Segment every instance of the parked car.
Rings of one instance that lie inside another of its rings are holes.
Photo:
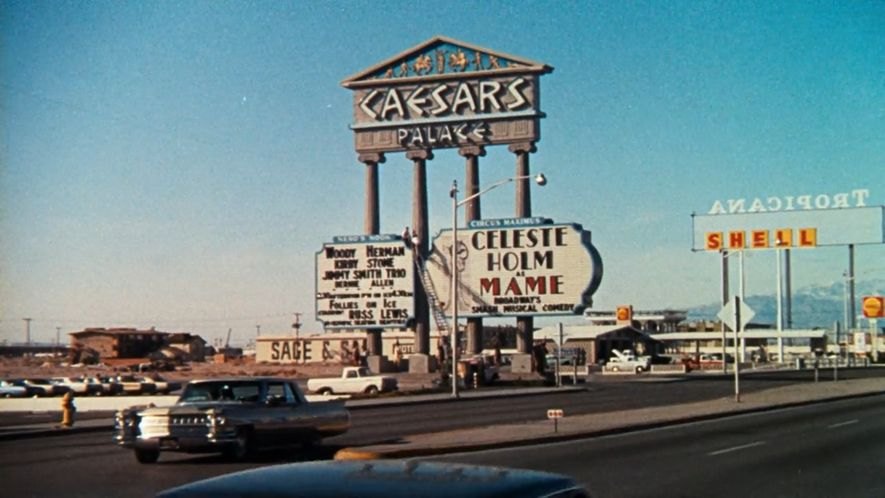
[[[720,362],[721,364],[723,356],[722,353],[711,353],[707,354],[701,354],[701,361],[705,361]],[[726,353],[725,357],[727,363],[734,363],[734,358],[730,353]]]
[[[21,381],[25,386],[32,388],[32,392],[37,396],[43,397],[48,396],[59,396],[67,393],[70,389],[67,387],[51,383],[48,379],[42,378],[28,378]]]
[[[650,357],[646,356],[640,357],[634,356],[631,351],[622,352],[616,349],[611,351],[615,354],[605,363],[605,369],[615,372],[620,372],[620,371],[640,373],[650,370]]]
[[[147,382],[141,377],[129,374],[125,374],[116,376],[116,382],[121,385],[123,395],[130,395],[153,394],[156,392],[157,385],[151,382]]]
[[[383,392],[394,391],[398,389],[398,381],[394,376],[375,375],[367,367],[345,367],[342,372],[341,377],[331,378],[317,378],[309,379],[307,385],[308,390],[320,394],[355,394],[362,393],[373,395]]]
[[[102,394],[102,386],[87,382],[85,379],[78,377],[54,377],[49,380],[54,384],[65,387],[74,394],[80,396],[85,396],[98,394]]]
[[[488,385],[493,383],[499,379],[499,369],[494,363],[493,358],[480,355],[474,355],[459,360],[459,376],[467,387],[477,387],[481,385]]]
[[[122,385],[116,382],[113,378],[105,376],[94,376],[90,377],[85,377],[83,381],[95,387],[95,396],[107,396],[121,394],[122,392]]]
[[[507,497],[589,498],[590,494],[572,478],[564,475],[532,470],[450,463],[407,460],[376,460],[372,461],[318,461],[268,466],[224,475],[187,484],[160,492],[158,498],[234,497],[251,496],[301,498],[324,496],[359,496],[365,498],[398,498],[407,497],[444,498],[468,496]]]
[[[154,374],[155,375],[147,375],[141,378],[142,382],[146,384],[153,384],[153,388],[149,387],[147,389],[148,391],[152,391],[158,394],[166,395],[177,390],[181,389],[181,384],[176,382],[171,382],[167,381],[158,375]]]
[[[3,398],[24,397],[28,397],[33,395],[31,391],[25,386],[20,383],[13,381],[2,380],[0,383],[0,394]]]
[[[289,379],[258,377],[202,380],[188,382],[174,407],[131,408],[119,411],[115,418],[115,439],[120,446],[133,450],[138,461],[142,463],[155,463],[162,451],[201,452],[221,452],[230,458],[242,459],[256,449],[294,444],[317,444],[322,438],[342,434],[350,428],[350,414],[342,404],[335,402],[309,403],[296,383]]]

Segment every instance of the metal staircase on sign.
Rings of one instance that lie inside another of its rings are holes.
[[[448,336],[449,332],[448,323],[441,307],[438,296],[432,281],[426,268],[425,261],[417,252],[414,259],[417,273],[418,272],[421,284],[425,291],[429,308],[441,336]]]

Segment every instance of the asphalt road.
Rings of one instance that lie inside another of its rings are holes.
[[[673,380],[666,378],[645,377],[642,381],[607,380],[588,382],[586,393],[548,394],[541,396],[507,398],[506,402],[484,399],[463,399],[455,403],[447,402],[412,406],[404,410],[392,410],[388,407],[364,408],[352,411],[354,430],[345,435],[328,440],[329,444],[348,446],[373,444],[393,439],[397,436],[544,419],[549,408],[563,409],[568,416],[692,402],[734,396],[733,377],[725,376],[690,377]],[[784,372],[749,375],[741,379],[741,391],[746,393],[803,382],[813,382],[813,371],[789,371]],[[885,377],[885,369],[840,370],[840,379],[875,377]]]
[[[3,496],[107,496],[134,497],[151,496],[159,490],[204,478],[275,463],[328,459],[341,447],[397,440],[401,435],[543,418],[548,408],[555,406],[573,414],[617,410],[731,396],[732,388],[728,378],[702,378],[685,381],[591,381],[586,392],[497,399],[462,400],[424,404],[353,409],[353,430],[346,435],[327,440],[322,447],[310,451],[294,450],[263,454],[248,463],[230,463],[217,456],[188,455],[164,453],[157,465],[139,465],[129,451],[118,448],[112,443],[110,431],[53,437],[0,442],[0,478]],[[811,380],[806,372],[749,378],[742,382],[744,392]],[[666,444],[634,444],[635,460],[626,460],[614,466],[642,466],[655,459],[661,447],[682,446],[677,439]],[[636,480],[638,475],[633,467],[610,473],[618,479]],[[868,371],[843,372],[841,376],[885,375],[885,368]],[[600,469],[613,468],[611,461],[596,460]],[[587,476],[588,482],[593,482],[597,476]]]
[[[880,497],[885,495],[885,395],[733,417],[711,421],[578,441],[479,452],[426,459],[543,470],[566,474],[578,480],[597,498],[632,497],[763,497]]]

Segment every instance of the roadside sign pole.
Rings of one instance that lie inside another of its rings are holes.
[[[558,434],[558,420],[564,416],[564,411],[561,409],[547,409],[547,418],[553,420],[554,424],[554,432]]]
[[[738,337],[738,329],[741,328],[741,296],[735,296],[735,327],[733,327],[734,349],[734,359],[735,363],[734,368],[734,378],[735,402],[740,402],[740,367]],[[727,358],[723,355],[723,363],[727,362]]]
[[[562,387],[562,381],[561,370],[562,358],[563,336],[563,324],[560,322],[558,326],[559,337],[557,351],[556,374],[556,383],[557,387]]]

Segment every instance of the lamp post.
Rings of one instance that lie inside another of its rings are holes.
[[[782,248],[788,244],[778,237],[775,242],[776,266],[776,328],[778,335],[777,344],[778,342],[778,362],[782,364],[785,362],[784,357],[783,320],[783,280],[782,261],[783,257]]]
[[[500,186],[510,182],[532,178],[531,174],[502,179],[492,184],[486,188],[471,195],[459,201],[457,181],[454,179],[449,193],[452,200],[452,241],[450,262],[451,266],[451,290],[450,294],[452,303],[452,330],[450,334],[450,341],[452,364],[452,396],[458,398],[458,374],[457,370],[458,362],[458,343],[457,339],[458,331],[458,298],[459,276],[457,265],[458,248],[459,244],[458,237],[457,211],[460,206]],[[533,177],[536,183],[540,186],[546,185],[547,179],[542,173]]]

